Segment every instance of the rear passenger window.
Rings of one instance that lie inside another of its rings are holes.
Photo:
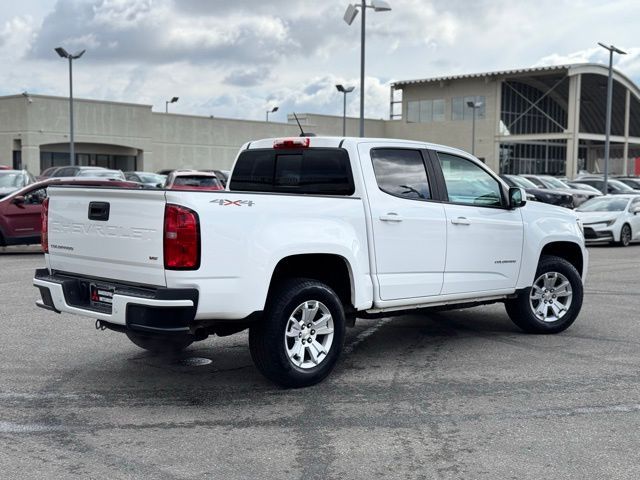
[[[354,193],[354,186],[349,159],[347,152],[341,149],[330,149],[316,148],[305,150],[295,150],[284,152],[280,150],[251,150],[243,152],[239,157],[231,177],[229,188],[233,191],[255,191],[305,194],[350,195]]]
[[[419,151],[406,149],[372,149],[371,156],[374,170],[379,188],[384,192],[397,197],[415,200],[424,200],[432,198],[422,155]]]

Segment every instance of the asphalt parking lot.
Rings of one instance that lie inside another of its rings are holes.
[[[278,389],[261,377],[251,363],[246,334],[212,339],[191,346],[183,357],[170,360],[155,357],[133,346],[122,333],[99,332],[84,318],[49,313],[33,306],[39,294],[31,285],[32,271],[44,263],[40,253],[0,252],[0,324],[0,478],[276,478],[280,479],[421,478],[515,479],[534,478],[640,478],[640,316],[640,245],[625,248],[593,247],[583,310],[574,326],[559,336],[537,336],[520,333],[505,315],[502,305],[403,318],[361,321],[348,332],[345,356],[329,379],[316,387],[296,391]]]

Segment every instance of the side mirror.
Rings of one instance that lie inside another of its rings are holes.
[[[518,208],[524,206],[526,203],[526,192],[523,188],[517,187],[509,187],[509,208],[512,209]]]
[[[636,214],[640,213],[640,205],[635,205],[631,207],[631,213],[633,213],[634,215],[638,215]]]
[[[19,206],[25,205],[24,204],[26,200],[24,196],[20,195],[15,197],[10,202],[16,205]]]

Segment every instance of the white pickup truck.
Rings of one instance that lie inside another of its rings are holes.
[[[96,327],[125,332],[136,345],[152,351],[175,352],[212,334],[223,336],[249,329],[249,347],[258,370],[282,386],[299,387],[317,383],[328,375],[340,356],[347,327],[357,319],[393,315],[418,309],[463,307],[504,301],[509,317],[526,332],[557,333],[571,326],[581,308],[588,259],[581,224],[570,210],[525,200],[523,189],[509,187],[476,158],[456,149],[414,141],[356,138],[303,137],[254,141],[241,147],[226,191],[127,190],[119,188],[51,187],[43,213],[43,245],[47,267],[37,271],[34,279],[43,299],[37,305],[55,312],[66,312],[97,319]]]

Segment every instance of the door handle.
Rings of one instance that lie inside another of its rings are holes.
[[[472,223],[465,217],[457,217],[459,218],[451,219],[451,223],[457,225],[469,225]]]
[[[390,212],[385,215],[382,215],[378,218],[382,221],[393,222],[400,222],[404,219],[396,213]]]

